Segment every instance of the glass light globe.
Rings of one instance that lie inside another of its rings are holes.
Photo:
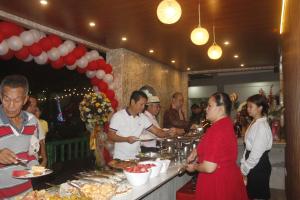
[[[197,45],[202,45],[206,44],[209,38],[209,34],[207,30],[206,29],[199,26],[198,27],[194,29],[191,33],[190,37],[193,43]]]
[[[157,8],[157,15],[160,21],[165,24],[172,24],[176,22],[180,19],[181,15],[181,8],[179,4],[176,0],[164,0],[162,1],[161,1]]]
[[[214,43],[211,47],[210,45],[210,49],[209,47],[207,54],[208,53],[209,58],[215,60],[219,59],[222,55],[222,51],[221,47]]]

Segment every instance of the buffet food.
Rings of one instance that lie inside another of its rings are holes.
[[[30,170],[13,170],[12,173],[12,177],[19,179],[25,179],[34,178],[47,175],[52,173],[53,171],[42,166],[32,166]]]
[[[32,166],[31,169],[33,175],[37,176],[41,175],[45,172],[46,168],[42,166]]]
[[[116,185],[110,184],[98,184],[94,183],[96,184],[85,184],[81,187],[81,191],[88,197],[94,200],[108,200],[112,198],[116,193],[116,189],[117,189]]]
[[[127,167],[124,171],[124,173],[128,181],[131,185],[136,186],[144,185],[149,179],[151,172],[151,170],[149,170],[150,166],[143,165],[139,164],[139,165],[131,167]]]
[[[133,160],[127,161],[125,161],[117,159],[114,159],[108,163],[109,166],[116,169],[124,169],[128,167],[131,167],[137,165],[136,161],[131,161]]]
[[[151,178],[158,176],[160,172],[162,167],[162,163],[161,162],[151,161],[145,161],[138,163],[141,164],[145,165],[151,169],[150,179]]]
[[[29,193],[23,197],[17,198],[19,200],[92,200],[91,198],[87,197],[83,197],[76,194],[73,194],[69,196],[61,197],[60,195],[56,194],[52,194],[48,192],[45,190],[41,190],[39,191],[33,191]]]

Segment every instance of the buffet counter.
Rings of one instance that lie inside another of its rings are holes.
[[[177,176],[178,174],[178,170],[180,167],[180,165],[171,165],[168,169],[166,173],[162,173],[158,176],[150,179],[145,185],[140,186],[132,187],[132,189],[129,193],[122,195],[117,196],[112,198],[112,200],[129,200],[127,199],[134,200],[138,199],[149,200],[175,200],[176,198],[176,191],[180,188],[190,180],[191,180],[191,176],[185,174],[182,176]]]

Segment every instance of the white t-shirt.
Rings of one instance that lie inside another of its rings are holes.
[[[245,139],[246,149],[241,160],[241,164],[240,168],[243,175],[247,175],[251,169],[255,167],[259,161],[261,157],[264,152],[271,149],[273,140],[272,133],[266,117],[263,117],[258,119],[251,125],[250,125],[245,134]],[[245,159],[246,150],[251,151],[249,155],[248,159]]]
[[[160,127],[155,117],[151,113],[146,110],[144,113],[144,114],[155,127],[160,128]],[[146,139],[153,139],[158,137],[149,131],[145,130],[144,130],[142,135],[141,138]],[[151,140],[153,141],[142,142],[141,145],[145,147],[156,147],[156,140]]]
[[[109,128],[116,132],[116,134],[120,136],[125,137],[131,136],[140,137],[142,133],[145,129],[149,129],[152,125],[152,124],[145,115],[141,114],[138,115],[134,117],[125,109],[122,109],[114,114],[111,120]],[[138,142],[136,142],[132,144],[125,142],[115,142],[114,151],[114,156],[112,157],[117,158],[123,160],[134,159],[140,150],[140,142],[136,141]]]

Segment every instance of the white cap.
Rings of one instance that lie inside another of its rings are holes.
[[[147,104],[156,103],[160,103],[160,100],[158,96],[150,96],[149,95]]]

